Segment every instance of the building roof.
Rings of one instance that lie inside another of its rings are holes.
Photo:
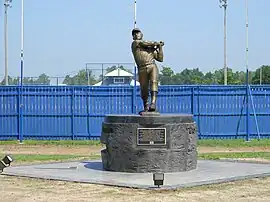
[[[93,85],[94,86],[101,86],[102,85],[102,81],[99,82]]]
[[[132,79],[130,83],[130,86],[134,86],[135,84],[135,80]],[[136,82],[136,86],[140,86],[140,84],[137,80]]]
[[[119,76],[124,77],[131,77],[134,75],[126,71],[119,68],[116,69],[104,75],[106,77],[115,77]]]

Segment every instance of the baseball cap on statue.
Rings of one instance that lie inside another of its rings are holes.
[[[133,35],[138,32],[140,32],[142,31],[138,28],[134,28],[132,31],[132,35]]]

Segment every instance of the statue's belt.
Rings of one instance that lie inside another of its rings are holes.
[[[154,65],[156,63],[154,62],[150,62],[152,63],[148,63],[141,65],[140,65],[137,67],[142,68],[146,67],[150,65]]]

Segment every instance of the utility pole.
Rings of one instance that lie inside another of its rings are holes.
[[[247,5],[245,5],[246,9],[246,75],[247,73],[246,78],[246,82],[248,86],[249,83],[249,73],[248,60],[249,44],[249,23],[248,8],[248,0],[246,0],[245,4]]]
[[[224,85],[227,85],[227,7],[228,5],[227,0],[219,0],[220,4],[220,8],[224,7]]]
[[[4,5],[5,9],[4,16],[5,20],[4,18],[4,42],[5,40],[4,44],[5,58],[5,85],[8,85],[8,15],[7,17],[8,12],[8,8],[11,7],[12,0],[5,0]]]
[[[23,83],[23,78],[24,62],[24,0],[21,0],[21,51],[20,55],[21,59],[21,74],[20,76],[21,78],[20,84],[22,87]]]
[[[249,27],[248,4],[248,0],[245,0],[246,19],[246,52],[246,115],[246,132],[247,134],[246,141],[250,141],[250,126],[249,121],[250,117],[249,106],[249,92],[250,94],[249,87],[249,72],[248,61],[249,41],[249,33],[248,35]]]
[[[137,18],[136,20],[137,16],[137,2],[138,1],[134,0],[134,28],[138,27],[137,26]]]
[[[137,0],[134,0],[134,29],[137,28]],[[136,88],[137,72],[137,68],[135,62],[134,64],[134,83],[135,81],[134,86],[135,88],[134,89]],[[134,90],[134,94],[136,91]]]

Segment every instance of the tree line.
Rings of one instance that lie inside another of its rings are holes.
[[[204,73],[197,68],[191,69],[185,69],[180,72],[174,72],[171,67],[163,66],[159,71],[160,73],[159,78],[161,85],[188,85],[197,84],[220,85],[224,84],[224,69],[219,69],[212,72],[211,71]],[[95,75],[92,70],[82,69],[75,75],[66,75],[62,83],[68,85],[92,85],[102,80],[103,75]],[[249,84],[260,84],[260,82],[263,84],[270,84],[270,65],[264,65],[254,70],[249,72]],[[245,84],[246,80],[246,71],[234,71],[228,67],[227,74],[227,81],[228,85],[236,85]],[[23,84],[38,85],[49,85],[51,81],[50,77],[44,73],[39,76],[35,78],[33,77],[25,77],[23,80]],[[122,66],[116,67],[115,65],[104,70],[104,75],[109,72],[119,68],[129,72],[132,71]],[[17,78],[13,78],[9,77],[9,85],[18,85],[19,81],[19,77]],[[4,85],[5,83],[3,79],[0,84],[0,85]]]
[[[23,84],[36,85],[44,84],[45,85],[49,85],[50,83],[50,77],[44,73],[43,73],[37,77],[24,77],[23,80]],[[20,81],[20,77],[12,77],[8,76],[8,84],[11,85],[18,85]],[[5,85],[5,79],[3,79],[0,83],[0,85]]]
[[[179,73],[175,73],[170,67],[163,67],[160,73],[160,81],[162,85],[179,85],[184,84],[188,85],[193,84],[197,84],[220,85],[224,84],[224,69],[215,70],[214,72],[208,72],[204,73],[199,70],[199,68],[189,69],[185,69]],[[263,84],[270,84],[270,66],[264,65],[254,71],[250,71],[248,80],[250,84],[260,84],[260,82]],[[228,85],[238,85],[246,83],[246,71],[234,71],[228,67],[227,72],[227,81]]]

